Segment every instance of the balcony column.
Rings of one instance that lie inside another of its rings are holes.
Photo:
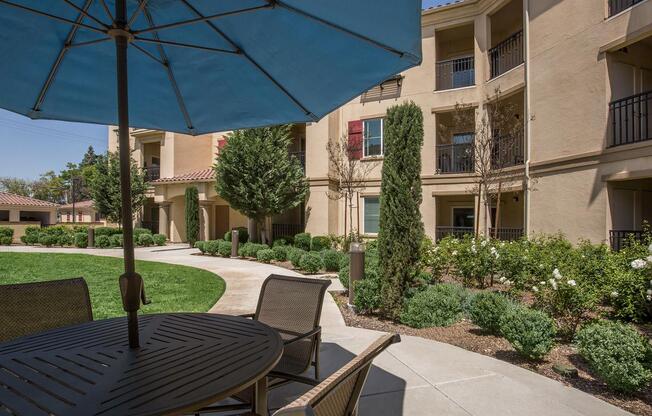
[[[9,212],[9,221],[12,222],[19,222],[20,220],[20,210],[18,209],[11,209]]]
[[[169,233],[169,211],[170,203],[160,203],[159,206],[159,234],[164,234],[168,239],[172,239]]]
[[[210,213],[209,209],[213,206],[207,201],[200,201],[200,213],[199,217],[200,223],[200,240],[206,241],[210,239]]]

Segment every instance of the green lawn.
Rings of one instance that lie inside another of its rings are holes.
[[[123,259],[79,254],[41,253],[0,253],[0,284],[21,283],[77,277],[84,277],[88,284],[95,319],[102,319],[124,315],[119,293],[118,278],[123,272]],[[151,299],[152,303],[141,308],[142,313],[176,312],[205,312],[216,303],[226,289],[224,280],[211,272],[191,267],[144,261],[136,261],[136,270],[144,279],[147,296]]]

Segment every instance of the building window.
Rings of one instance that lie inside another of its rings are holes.
[[[83,214],[84,213],[80,212],[78,214],[78,220],[76,221],[80,222],[83,222]]]
[[[382,118],[363,120],[363,141],[364,157],[377,156],[383,156],[383,125],[384,123]]]
[[[453,144],[472,144],[474,140],[474,136],[475,136],[473,132],[468,132],[464,133],[461,133],[453,134],[452,139]]]
[[[452,211],[452,221],[454,227],[475,227],[475,221],[474,208],[468,207],[454,207]]]
[[[364,197],[364,228],[363,230],[364,234],[377,234],[379,231],[379,197]]]
[[[71,214],[72,213],[68,212],[66,214],[66,222],[71,222]]]

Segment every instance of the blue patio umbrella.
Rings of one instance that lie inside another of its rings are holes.
[[[129,169],[129,126],[186,133],[190,135],[283,123],[316,121],[360,93],[421,61],[421,0],[23,0],[0,0],[0,107],[36,119],[50,119],[119,125],[125,272],[120,278],[124,309],[128,312],[130,346],[138,347],[137,312],[140,306],[142,279],[135,273]]]

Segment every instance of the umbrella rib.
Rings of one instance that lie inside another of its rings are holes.
[[[237,49],[244,58],[259,71],[280,90],[297,106],[308,116],[315,121],[320,120],[317,116],[309,110],[277,80],[266,70],[247,53],[242,49],[210,20],[205,20],[205,23],[225,40],[233,47]],[[205,17],[197,9],[186,0],[181,0],[191,11],[201,18]]]
[[[101,38],[93,40],[75,43],[71,43],[67,45],[69,48],[85,46],[104,42],[113,40],[113,38],[109,37],[105,37],[107,38]]]
[[[132,14],[128,21],[127,27],[131,27],[137,18],[140,13],[142,12],[148,1],[149,0],[139,0],[139,4],[135,11]]]
[[[76,5],[69,0],[64,0],[64,2],[82,14],[95,22],[101,26],[107,29],[110,27],[106,24],[86,11]]]
[[[112,23],[114,20],[113,16],[105,1],[106,0],[99,0],[99,2],[103,8],[105,12],[109,18]]]
[[[0,0],[0,4],[3,4],[39,15],[55,20],[70,24],[77,28],[80,27],[99,33],[106,34],[107,32],[106,30],[90,25],[85,24],[80,21],[75,21],[62,17],[45,12],[25,6],[11,2],[7,0]]]
[[[132,42],[132,46],[145,55],[159,64],[163,66],[167,65],[166,64],[158,58],[143,48],[138,45]]]
[[[220,13],[206,16],[200,15],[201,17],[157,26],[147,28],[140,30],[133,31],[134,35],[145,33],[179,27],[197,23],[206,22],[220,18],[268,8],[272,8],[272,1],[267,0],[267,4],[259,6],[255,6],[243,9]]]
[[[181,111],[186,122],[188,128],[191,133],[194,129],[192,122],[184,100],[169,61],[162,45],[159,43],[157,47],[159,54],[167,73],[170,82],[177,99]],[[150,26],[154,26],[154,22],[150,12],[145,6],[143,12]],[[155,38],[159,39],[158,32],[154,32],[153,34]]]
[[[167,45],[171,46],[202,50],[206,51],[223,53],[234,54],[238,54],[241,52],[237,50],[231,50],[218,48],[214,48],[205,46],[188,44],[184,43],[158,39],[146,38],[135,36],[134,39],[135,41],[139,41],[147,43],[152,43],[160,45]]]
[[[404,52],[363,35],[324,19],[287,4],[280,0],[273,0],[277,5],[296,14],[315,21],[334,29],[364,41],[370,44],[390,52],[400,57],[401,58],[405,56],[416,62],[420,61],[419,58],[408,52]]]
[[[79,26],[74,25],[70,30],[67,36],[66,40],[49,72],[45,82],[42,87],[36,100],[32,110],[34,112],[38,112],[44,101],[47,92],[53,83],[59,68],[77,33]],[[88,10],[93,0],[87,0],[83,7],[83,10]],[[80,12],[76,20],[78,22],[84,19],[84,14]]]

